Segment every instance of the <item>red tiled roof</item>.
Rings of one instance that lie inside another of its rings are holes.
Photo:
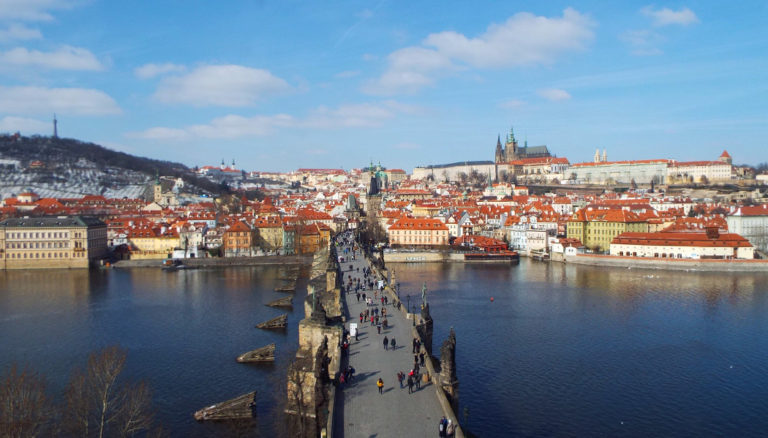
[[[437,219],[425,218],[402,218],[390,227],[390,230],[448,230],[447,226],[441,221]]]
[[[679,246],[702,247],[752,247],[748,240],[738,234],[730,233],[718,234],[717,237],[709,237],[706,232],[676,232],[642,233],[626,232],[614,238],[611,244],[638,245],[661,246]]]

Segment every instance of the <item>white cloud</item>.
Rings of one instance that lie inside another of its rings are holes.
[[[291,116],[282,114],[271,116],[263,116],[245,117],[238,115],[228,115],[214,119],[208,124],[193,125],[182,128],[155,127],[143,131],[126,134],[130,137],[157,140],[186,140],[194,138],[215,139],[232,139],[246,137],[262,136],[273,132],[274,128],[293,125],[294,121]]]
[[[31,134],[41,134],[45,133],[49,134],[52,130],[52,123],[39,120],[12,116],[8,116],[0,119],[0,132],[15,132],[20,131],[21,133],[26,135]]]
[[[426,86],[434,85],[435,79],[432,73],[454,70],[455,66],[448,57],[434,50],[421,47],[407,47],[391,53],[388,57],[389,68],[379,78],[365,85],[363,91],[373,94],[389,95],[399,93],[413,93]]]
[[[395,117],[395,110],[386,106],[375,104],[365,103],[363,104],[356,104],[342,105],[334,109],[327,108],[322,106],[314,110],[307,119],[302,122],[302,125],[311,128],[322,128],[329,129],[343,127],[366,127],[379,126],[382,121]]]
[[[511,109],[518,108],[526,104],[526,102],[522,100],[516,99],[512,99],[500,103],[498,106],[501,108],[506,109]]]
[[[158,140],[185,140],[194,138],[217,139],[231,139],[247,137],[255,137],[268,135],[280,128],[329,129],[351,128],[379,126],[384,122],[400,114],[418,111],[416,107],[400,104],[391,100],[379,103],[348,104],[333,108],[321,106],[313,110],[304,118],[296,118],[287,114],[263,115],[248,117],[232,114],[217,118],[206,124],[192,125],[181,128],[155,127],[139,132],[126,133],[128,137]]]
[[[664,53],[656,46],[664,41],[664,38],[656,32],[649,30],[629,30],[620,35],[620,39],[627,43],[632,49],[632,54],[642,56],[658,55]]]
[[[0,29],[0,42],[24,40],[29,40],[42,39],[42,34],[39,29],[31,28],[24,25],[25,24],[12,23],[5,29]]]
[[[100,90],[76,88],[49,88],[25,86],[21,87],[0,87],[0,113],[49,114],[56,112],[72,115],[98,115],[119,114],[121,110],[115,101],[108,95]]]
[[[564,90],[560,89],[551,88],[549,89],[542,89],[537,92],[540,96],[548,100],[553,101],[562,101],[567,100],[571,98],[570,94]]]
[[[681,25],[685,26],[699,22],[699,20],[695,13],[686,7],[676,11],[668,8],[654,9],[650,6],[642,8],[641,12],[652,19],[654,26]]]
[[[73,70],[89,70],[94,71],[103,70],[103,66],[99,60],[87,49],[69,46],[64,46],[53,52],[44,52],[18,47],[4,52],[0,52],[0,69],[7,67],[30,67],[46,69]]]
[[[292,88],[282,79],[275,76],[267,70],[257,69],[236,65],[214,65],[198,67],[187,75],[164,78],[153,97],[159,101],[167,103],[184,103],[199,106],[215,106],[238,107],[251,105],[268,95],[287,91]]]
[[[553,63],[562,53],[583,50],[594,37],[593,29],[595,24],[591,18],[571,8],[566,8],[561,17],[550,18],[523,12],[514,15],[502,24],[491,24],[484,33],[471,39],[458,32],[450,31],[431,34],[418,46],[400,49],[388,55],[388,68],[381,76],[364,87],[364,91],[374,94],[392,94],[400,92],[411,93],[425,86],[432,85],[439,76],[463,67],[482,68],[509,68]]]
[[[134,69],[135,76],[141,79],[147,79],[169,73],[180,73],[185,71],[186,69],[183,65],[179,65],[171,63],[167,63],[159,64],[149,63]]]
[[[53,18],[49,11],[56,10],[67,9],[73,7],[73,2],[65,0],[0,0],[0,20],[9,19],[14,20],[37,21],[51,21]]]

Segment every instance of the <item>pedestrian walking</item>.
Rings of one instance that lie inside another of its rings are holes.
[[[412,345],[412,353],[417,353],[417,339],[415,338],[413,338]]]
[[[417,370],[414,370],[414,379],[417,390],[420,390],[421,384],[421,377]]]
[[[420,366],[423,367],[425,366],[425,356],[424,352],[422,352],[419,354],[419,358]]]
[[[414,384],[412,375],[409,375],[407,381],[408,388],[408,392],[409,394],[413,393],[413,388]]]
[[[376,384],[377,385],[379,394],[383,394],[383,388],[384,384],[382,379],[380,378],[379,378]]]
[[[451,421],[453,420],[448,419],[447,421],[446,432],[446,437],[451,438],[453,438],[455,434],[455,424]]]
[[[377,328],[378,334],[381,334],[381,325],[377,325]]]
[[[401,371],[399,371],[397,375],[397,378],[399,382],[401,390],[404,387],[403,382],[405,378],[405,376],[403,372]]]
[[[445,417],[446,416],[444,416],[440,419],[438,428],[439,432],[439,436],[440,438],[444,438],[446,437],[446,433],[447,421]]]
[[[357,302],[359,302],[361,297],[361,295],[359,292],[356,294],[357,300]]]
[[[396,339],[393,337],[390,341],[390,345],[391,345],[393,352],[396,348]]]
[[[370,318],[371,324],[372,327],[374,324],[374,320],[375,320],[374,316],[371,316]]]
[[[383,340],[383,345],[385,350],[388,350],[389,340],[387,336],[385,336]]]

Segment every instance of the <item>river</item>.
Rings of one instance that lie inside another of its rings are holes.
[[[713,274],[617,269],[523,261],[518,266],[478,264],[391,264],[401,284],[401,295],[412,294],[411,304],[418,302],[422,283],[426,281],[435,325],[435,352],[453,325],[457,334],[457,364],[460,383],[460,419],[468,408],[467,424],[470,431],[483,437],[686,436],[765,436],[768,426],[765,410],[768,386],[768,274]],[[88,353],[102,346],[119,344],[128,350],[126,378],[148,378],[154,389],[158,418],[173,436],[208,436],[217,430],[193,421],[191,414],[203,406],[255,389],[259,391],[259,425],[268,437],[275,397],[283,395],[283,366],[297,350],[297,323],[301,317],[302,288],[298,289],[285,333],[259,330],[252,326],[281,312],[263,304],[285,295],[274,291],[287,269],[272,266],[166,272],[155,269],[93,271],[69,270],[0,272],[0,370],[5,371],[11,362],[28,363],[49,378],[52,394],[60,394],[72,369],[85,363]],[[272,366],[252,366],[235,363],[237,354],[276,341],[278,362]]]
[[[457,367],[460,384],[460,419],[468,408],[467,428],[480,436],[573,437],[598,436],[622,437],[675,436],[767,436],[768,418],[765,414],[768,386],[768,274],[721,274],[604,268],[522,260],[518,266],[466,264],[390,264],[401,284],[401,297],[411,293],[412,305],[419,297],[422,283],[427,282],[431,312],[435,320],[434,342],[435,354],[452,325],[457,332]]]
[[[222,430],[216,426],[196,423],[192,417],[193,412],[205,406],[254,390],[258,391],[258,413],[260,430],[267,436],[275,425],[272,421],[276,397],[284,394],[283,367],[294,355],[298,345],[297,323],[303,316],[302,300],[306,295],[306,280],[300,281],[286,331],[268,331],[257,329],[254,325],[285,312],[264,305],[287,294],[273,291],[295,267],[264,266],[167,272],[159,269],[136,269],[99,271],[71,270],[9,271],[0,273],[0,368],[4,372],[12,362],[29,365],[48,378],[51,395],[60,395],[72,370],[84,366],[89,353],[104,346],[118,344],[128,352],[124,376],[129,379],[147,379],[153,388],[158,421],[174,436],[209,436]],[[273,342],[277,344],[275,365],[236,364],[235,359],[239,354]]]

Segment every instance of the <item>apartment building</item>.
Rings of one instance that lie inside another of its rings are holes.
[[[70,268],[88,268],[91,263],[107,255],[107,225],[98,219],[79,216],[57,216],[55,217],[30,217],[6,219],[0,222],[0,268],[5,269]]]

